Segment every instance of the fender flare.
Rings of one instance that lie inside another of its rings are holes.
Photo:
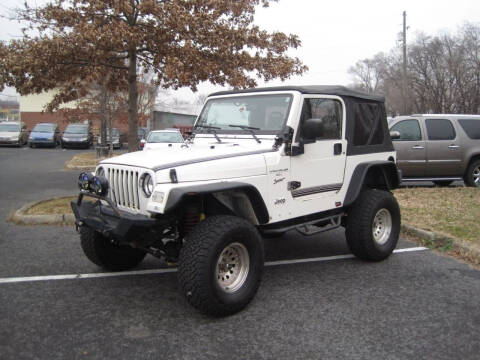
[[[374,161],[370,162],[365,162],[357,165],[352,175],[348,189],[345,196],[344,205],[345,207],[351,205],[358,197],[364,185],[365,179],[370,170],[376,168],[380,168],[382,172],[384,181],[388,190],[398,188],[401,181],[401,170],[399,170],[394,162],[390,161]]]
[[[259,223],[260,224],[265,224],[269,222],[269,213],[264,201],[260,193],[256,187],[248,183],[236,182],[220,182],[216,183],[206,184],[174,188],[170,192],[165,206],[164,213],[168,213],[176,209],[183,201],[188,196],[211,194],[231,190],[244,190],[249,199]]]

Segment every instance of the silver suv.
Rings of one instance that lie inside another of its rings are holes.
[[[423,114],[397,117],[389,124],[395,150],[397,151],[397,164],[402,171],[403,181],[431,181],[440,186],[447,186],[456,180],[463,180],[467,186],[480,187],[480,115],[442,115]]]

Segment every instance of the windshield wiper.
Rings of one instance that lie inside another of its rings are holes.
[[[206,125],[197,125],[195,126],[196,128],[198,127],[207,129],[207,131],[213,133],[213,134],[216,139],[218,143],[222,143],[221,139],[219,138],[217,132],[214,130],[218,130],[222,128],[214,126]]]
[[[243,130],[249,131],[250,133],[256,141],[257,143],[261,143],[261,141],[255,134],[254,130],[260,130],[260,128],[247,126],[241,125],[229,125],[229,127],[235,127],[240,128]]]

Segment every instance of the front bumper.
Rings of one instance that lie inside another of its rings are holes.
[[[78,141],[62,140],[62,145],[65,147],[86,147],[90,146],[90,145],[89,141]]]
[[[141,214],[132,214],[118,209],[110,199],[89,193],[81,192],[77,200],[70,203],[76,219],[76,226],[87,226],[92,229],[101,233],[108,238],[114,238],[123,241],[130,242],[129,239],[136,238],[141,234],[153,228],[162,227],[168,224],[168,219],[151,218]],[[83,202],[84,195],[98,200],[94,202]],[[106,201],[109,205],[102,204],[101,200]]]
[[[20,144],[20,140],[18,138],[14,139],[8,139],[2,138],[4,139],[0,139],[0,145],[18,145]]]
[[[29,145],[42,146],[42,145],[49,146],[54,146],[55,144],[55,140],[47,139],[40,139],[36,138],[38,139],[32,139],[28,141]]]

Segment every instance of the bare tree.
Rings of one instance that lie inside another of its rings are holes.
[[[425,113],[480,113],[480,26],[466,23],[456,34],[444,34],[436,36],[429,36],[420,32],[413,42],[409,44],[407,78],[407,111]],[[391,114],[400,114],[402,109],[401,93],[402,85],[402,55],[399,49],[392,49],[389,54],[379,53],[372,58],[359,61],[349,71],[354,80],[354,86],[358,89],[371,93],[382,94],[386,97],[387,111]]]

